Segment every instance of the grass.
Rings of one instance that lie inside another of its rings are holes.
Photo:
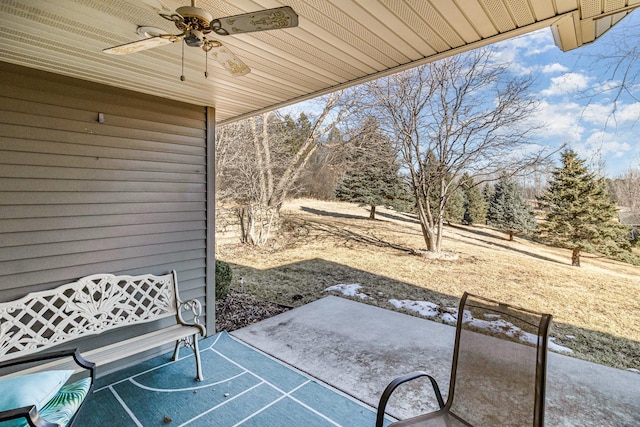
[[[640,304],[636,295],[640,289],[640,267],[594,256],[582,256],[582,267],[571,267],[570,251],[546,246],[521,237],[508,241],[507,235],[485,226],[457,226],[445,228],[443,251],[456,257],[435,259],[417,255],[416,250],[425,247],[418,222],[413,216],[379,208],[377,220],[368,220],[368,209],[350,203],[295,200],[283,206],[283,232],[274,238],[268,247],[258,248],[241,245],[219,246],[219,258],[231,263],[234,275],[231,288],[252,294],[259,299],[296,307],[325,296],[327,287],[338,284],[357,283],[363,285],[361,291],[372,297],[364,302],[395,311],[388,300],[392,298],[430,301],[445,307],[455,307],[464,290],[532,309],[553,314],[556,343],[572,348],[575,357],[623,369],[640,369]]]

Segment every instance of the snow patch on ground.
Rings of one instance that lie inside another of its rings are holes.
[[[372,298],[365,294],[357,291],[363,287],[359,284],[336,284],[338,285],[331,286],[325,289],[324,292],[329,292],[333,291],[341,293],[346,296],[357,297],[363,299],[368,299]]]
[[[495,334],[502,334],[508,337],[517,339],[522,342],[535,345],[537,343],[538,335],[524,331],[520,328],[494,314],[485,316],[490,320],[478,319],[473,317],[470,312],[465,310],[463,314],[463,323],[468,324],[479,329],[483,329]],[[451,324],[457,323],[458,310],[455,308],[446,308],[447,313],[443,314],[442,318],[444,322]],[[554,343],[555,338],[551,337],[548,341],[548,349],[554,351],[564,353],[573,353],[573,349]]]
[[[438,305],[427,301],[400,300],[395,299],[391,299],[387,301],[399,309],[404,308],[408,310],[414,311],[425,317],[433,317],[438,316],[439,312]]]
[[[465,310],[463,314],[463,322],[479,329],[483,329],[495,334],[503,334],[511,338],[517,339],[524,343],[536,344],[537,339],[537,335],[522,330],[511,323],[503,319],[497,314],[487,314],[484,319],[478,319],[473,317],[470,312]],[[458,309],[454,307],[447,307],[441,310],[438,304],[427,301],[421,301],[389,299],[388,302],[395,307],[399,309],[403,308],[417,313],[422,316],[434,319],[439,318],[445,323],[452,325],[456,325],[458,316]],[[363,287],[359,284],[339,284],[326,288],[323,292],[339,292],[346,296],[364,299],[371,299],[371,297],[358,291]],[[573,353],[573,349],[554,343],[555,338],[549,338],[548,345],[549,350],[562,353]]]

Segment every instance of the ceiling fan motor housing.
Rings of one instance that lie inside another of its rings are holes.
[[[202,32],[208,32],[210,26],[210,22],[213,20],[213,16],[205,10],[197,7],[189,6],[176,8],[176,12],[183,17],[184,22],[176,22],[176,25],[179,29],[184,30],[188,29],[195,30]],[[180,28],[184,26],[185,28]]]

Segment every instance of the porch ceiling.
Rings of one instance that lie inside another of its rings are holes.
[[[118,56],[103,54],[102,49],[140,39],[135,29],[142,25],[156,27],[175,34],[179,32],[170,21],[164,19],[148,4],[167,5],[171,10],[190,4],[188,0],[3,0],[0,4],[0,60],[74,77],[195,104],[215,107],[218,124],[227,122],[300,101],[433,60],[545,27],[551,27],[557,46],[566,51],[593,41],[628,14],[640,0],[197,0],[196,5],[219,17],[286,5],[291,6],[299,15],[299,26],[295,28],[223,37],[219,39],[253,70],[249,75],[233,78],[213,60],[208,61],[209,78],[205,79],[205,54],[199,49],[185,47],[184,65],[186,81],[180,81],[182,42],[128,55]]]

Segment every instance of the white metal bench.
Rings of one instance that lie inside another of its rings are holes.
[[[44,364],[20,371],[20,375],[27,373],[49,369],[79,369],[85,359],[98,367],[175,341],[173,360],[177,360],[180,347],[185,346],[193,350],[196,367],[196,380],[201,381],[203,377],[198,346],[198,335],[205,336],[205,327],[198,322],[203,308],[198,300],[183,301],[179,298],[176,271],[165,275],[117,276],[110,274],[95,274],[50,290],[31,293],[18,300],[0,303],[0,366],[11,366],[27,359],[35,359],[55,346],[90,335],[94,335],[126,326],[150,322],[173,317],[175,322],[161,329],[79,354],[75,352],[74,360],[49,360]],[[72,355],[72,351],[51,353],[55,356]],[[184,319],[185,311],[194,317],[190,323]]]

